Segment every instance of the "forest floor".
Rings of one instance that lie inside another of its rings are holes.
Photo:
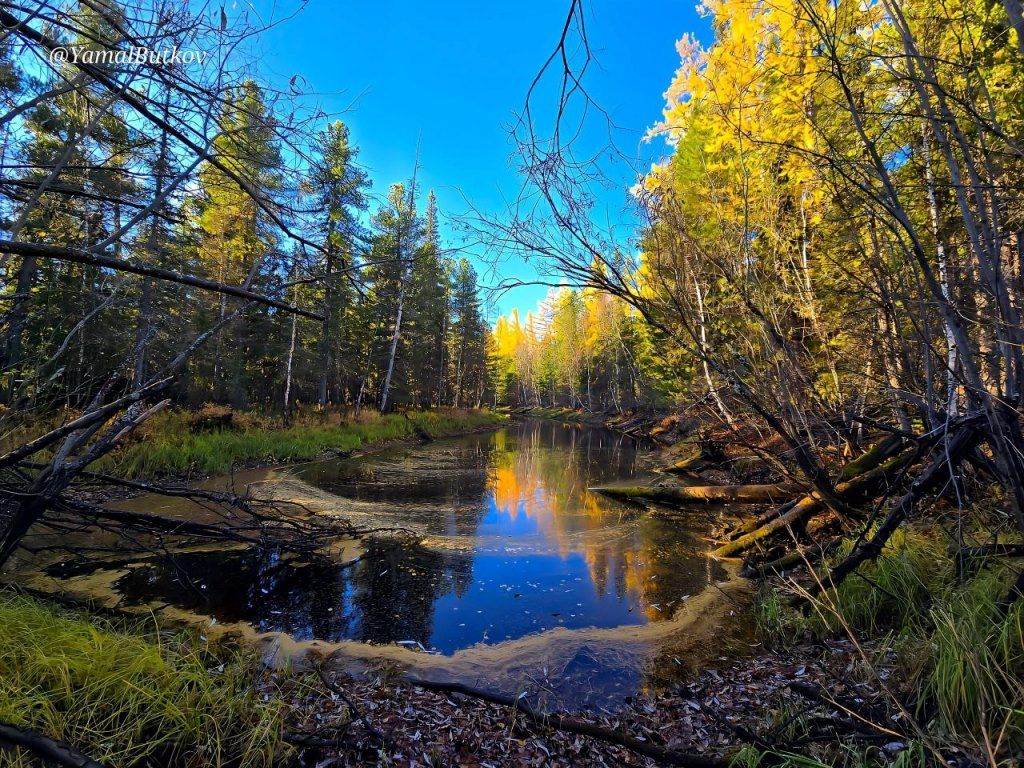
[[[508,708],[455,693],[425,691],[397,678],[383,675],[369,679],[333,678],[333,687],[346,693],[352,708],[322,687],[315,690],[297,688],[295,681],[269,681],[286,700],[292,700],[288,721],[296,731],[324,734],[339,726],[351,744],[350,748],[321,750],[319,765],[366,766],[371,753],[385,765],[416,767],[443,766],[653,766],[663,763],[617,745],[561,730],[539,728]],[[797,711],[827,719],[846,717],[834,706],[811,703],[792,688],[825,688],[833,695],[845,695],[877,710],[885,709],[879,689],[863,672],[859,654],[873,652],[870,644],[859,649],[850,640],[791,643],[780,649],[760,648],[747,655],[695,673],[691,680],[661,690],[638,693],[614,711],[583,711],[576,719],[633,737],[653,746],[710,759],[737,756],[737,744],[754,742],[753,733],[770,742],[793,725],[786,722]],[[906,741],[894,735],[878,740],[878,749],[893,756],[906,747]],[[900,712],[886,713],[898,724]]]
[[[0,647],[1,721],[21,728],[45,720],[46,733],[107,765],[127,764],[174,744],[174,752],[198,765],[214,765],[227,758],[279,765],[436,767],[441,766],[653,766],[661,763],[614,744],[568,732],[535,726],[509,708],[455,693],[435,692],[412,685],[390,668],[365,676],[268,669],[242,650],[208,645],[196,633],[155,631],[153,626],[90,614],[51,603],[0,593],[0,613],[11,636]],[[793,691],[793,687],[826,687],[833,696],[847,696],[869,707],[882,696],[871,678],[880,668],[872,645],[859,647],[847,640],[789,643],[778,649],[762,647],[662,690],[639,693],[614,711],[586,710],[574,719],[669,750],[711,758],[736,754],[736,745],[760,733],[766,740],[791,728],[790,716],[797,711],[827,719],[844,717],[834,706],[816,705]],[[895,754],[906,744],[894,735],[878,742],[879,750]],[[19,765],[12,752],[0,751],[0,765]],[[57,678],[68,682],[46,694]],[[899,728],[900,713],[892,712],[894,728]],[[856,661],[870,655],[874,667]]]

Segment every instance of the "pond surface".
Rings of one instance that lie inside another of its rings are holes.
[[[386,450],[355,459],[315,462],[291,470],[292,480],[316,490],[319,504],[344,515],[347,508],[373,511],[381,524],[407,526],[423,536],[424,545],[373,544],[357,563],[298,563],[273,553],[239,550],[180,553],[171,562],[161,559],[107,565],[121,571],[112,586],[128,604],[170,604],[225,621],[244,621],[263,631],[284,631],[297,639],[352,640],[375,643],[401,643],[447,654],[478,644],[495,644],[556,628],[608,628],[670,620],[681,604],[725,574],[700,553],[705,547],[698,535],[706,528],[706,514],[698,511],[691,523],[662,519],[639,507],[627,506],[586,490],[591,486],[637,478],[650,449],[612,431],[545,421],[524,421],[499,431]],[[58,565],[50,569],[51,575],[73,576]]]

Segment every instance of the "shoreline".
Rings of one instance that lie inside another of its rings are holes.
[[[394,447],[492,432],[506,427],[511,421],[501,411],[471,411],[470,413],[482,414],[487,413],[498,419],[492,422],[424,436],[415,432],[398,437],[391,437],[365,443],[351,450],[339,450],[326,446],[313,456],[298,458],[287,458],[280,460],[259,458],[243,459],[233,464],[229,470],[172,472],[168,473],[153,473],[134,476],[124,476],[117,474],[116,469],[107,467],[101,473],[117,479],[156,485],[201,485],[222,477],[229,478],[236,472],[243,472],[283,470],[311,462],[354,459],[380,452]],[[100,497],[101,501],[109,500],[113,501],[134,498],[145,495],[148,491],[112,485]],[[284,429],[261,430],[262,435],[285,431]]]
[[[135,623],[146,611],[162,615],[157,627],[171,630],[176,637],[198,637],[216,656],[218,646],[255,650],[266,673],[255,685],[268,696],[281,696],[289,732],[303,740],[311,760],[329,756],[338,765],[363,766],[383,757],[394,766],[547,764],[596,768],[609,765],[650,766],[661,764],[625,746],[539,726],[527,717],[487,698],[521,700],[533,711],[560,718],[659,750],[709,759],[718,768],[745,749],[765,751],[756,734],[771,734],[786,712],[803,711],[813,724],[835,717],[836,707],[827,696],[844,696],[862,703],[872,716],[893,723],[898,734],[879,744],[888,763],[915,745],[901,711],[893,707],[887,677],[899,674],[901,660],[878,631],[813,636],[805,629],[783,637],[763,634],[763,596],[732,567],[729,581],[710,584],[667,622],[594,630],[553,630],[501,643],[471,646],[447,655],[416,651],[400,645],[301,640],[282,632],[262,632],[246,623],[220,623],[203,613],[148,603],[120,613]],[[583,652],[594,676],[603,651],[621,661],[632,653],[644,659],[626,666],[642,681],[624,697],[573,706],[556,693],[574,659]],[[418,439],[412,436],[373,443],[345,457],[363,456]],[[89,596],[85,576],[77,595],[102,609],[117,606],[117,597]],[[316,740],[326,727],[346,732],[346,738],[322,749]],[[497,424],[446,435],[438,439],[502,428]],[[744,623],[758,630],[745,638],[736,628]],[[266,466],[286,474],[294,462]],[[545,418],[535,412],[519,412],[511,418]],[[42,599],[60,606],[61,596],[46,593]],[[462,692],[467,687],[486,700]],[[853,729],[850,717],[840,727]],[[388,734],[383,744],[374,734]]]
[[[150,604],[118,615],[133,617],[160,612],[160,625],[180,636],[198,636],[204,643],[256,650],[266,670],[257,690],[284,700],[288,733],[297,734],[314,761],[321,755],[341,765],[368,765],[382,755],[394,766],[551,764],[595,768],[608,765],[649,766],[661,764],[625,747],[537,725],[507,707],[459,691],[462,686],[495,698],[519,700],[552,721],[557,716],[661,750],[705,757],[723,766],[744,745],[765,751],[756,733],[770,738],[784,713],[801,710],[815,723],[837,716],[833,696],[860,702],[877,721],[894,723],[894,735],[878,745],[887,763],[917,744],[902,711],[893,706],[888,678],[899,674],[901,661],[880,632],[862,628],[848,637],[838,632],[815,635],[805,628],[785,637],[762,632],[765,606],[751,581],[730,568],[730,580],[711,584],[668,622],[597,630],[550,630],[503,643],[470,647],[449,655],[418,652],[397,644],[377,645],[348,641],[299,640],[282,632],[261,632],[250,624],[218,622],[203,614]],[[578,708],[544,697],[558,688],[557,678],[582,648],[590,664],[605,649],[621,660],[640,647],[646,651],[641,684],[622,699]],[[368,445],[345,457],[363,456],[418,439],[412,436]],[[746,637],[724,631],[726,618],[756,626],[756,633]],[[325,746],[316,741],[326,727],[345,731],[346,739]],[[504,426],[495,424],[437,438],[487,432]],[[113,607],[102,598],[78,593],[103,608]],[[263,466],[285,472],[300,461]],[[535,412],[518,412],[512,418],[544,418]],[[61,606],[61,597],[49,593],[42,599]],[[375,734],[387,734],[387,744],[380,743]],[[666,637],[682,643],[675,649]],[[848,717],[839,728],[851,728]]]

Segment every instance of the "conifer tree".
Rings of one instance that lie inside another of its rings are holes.
[[[272,270],[278,237],[264,210],[238,183],[212,164],[207,164],[199,176],[202,192],[198,217],[199,237],[198,260],[201,267],[219,282],[260,288]],[[226,101],[220,121],[221,131],[213,145],[217,158],[268,201],[280,186],[281,157],[274,134],[273,119],[269,113],[260,87],[251,79],[234,90]],[[232,323],[230,330],[220,335],[208,365],[210,385],[213,396],[226,399],[239,408],[246,404],[246,356],[251,339],[258,338],[243,318]],[[228,299],[221,294],[212,313],[221,320],[228,315]]]
[[[328,126],[324,135],[321,154],[313,161],[309,182],[318,211],[317,233],[324,243],[324,252],[321,265],[323,282],[322,321],[320,337],[320,365],[317,401],[324,407],[330,400],[332,382],[336,393],[339,382],[337,362],[348,355],[349,350],[340,326],[351,322],[351,306],[354,292],[351,286],[358,242],[365,238],[359,216],[367,207],[366,193],[369,183],[366,173],[355,164],[358,150],[350,144],[349,128],[338,120]]]

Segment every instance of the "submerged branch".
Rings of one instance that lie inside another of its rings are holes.
[[[782,502],[792,498],[802,490],[801,486],[784,482],[783,484],[760,484],[713,486],[691,486],[675,487],[653,486],[594,487],[589,490],[615,498],[630,499],[642,499],[671,504],[711,503],[715,504],[728,503],[752,504]]]

